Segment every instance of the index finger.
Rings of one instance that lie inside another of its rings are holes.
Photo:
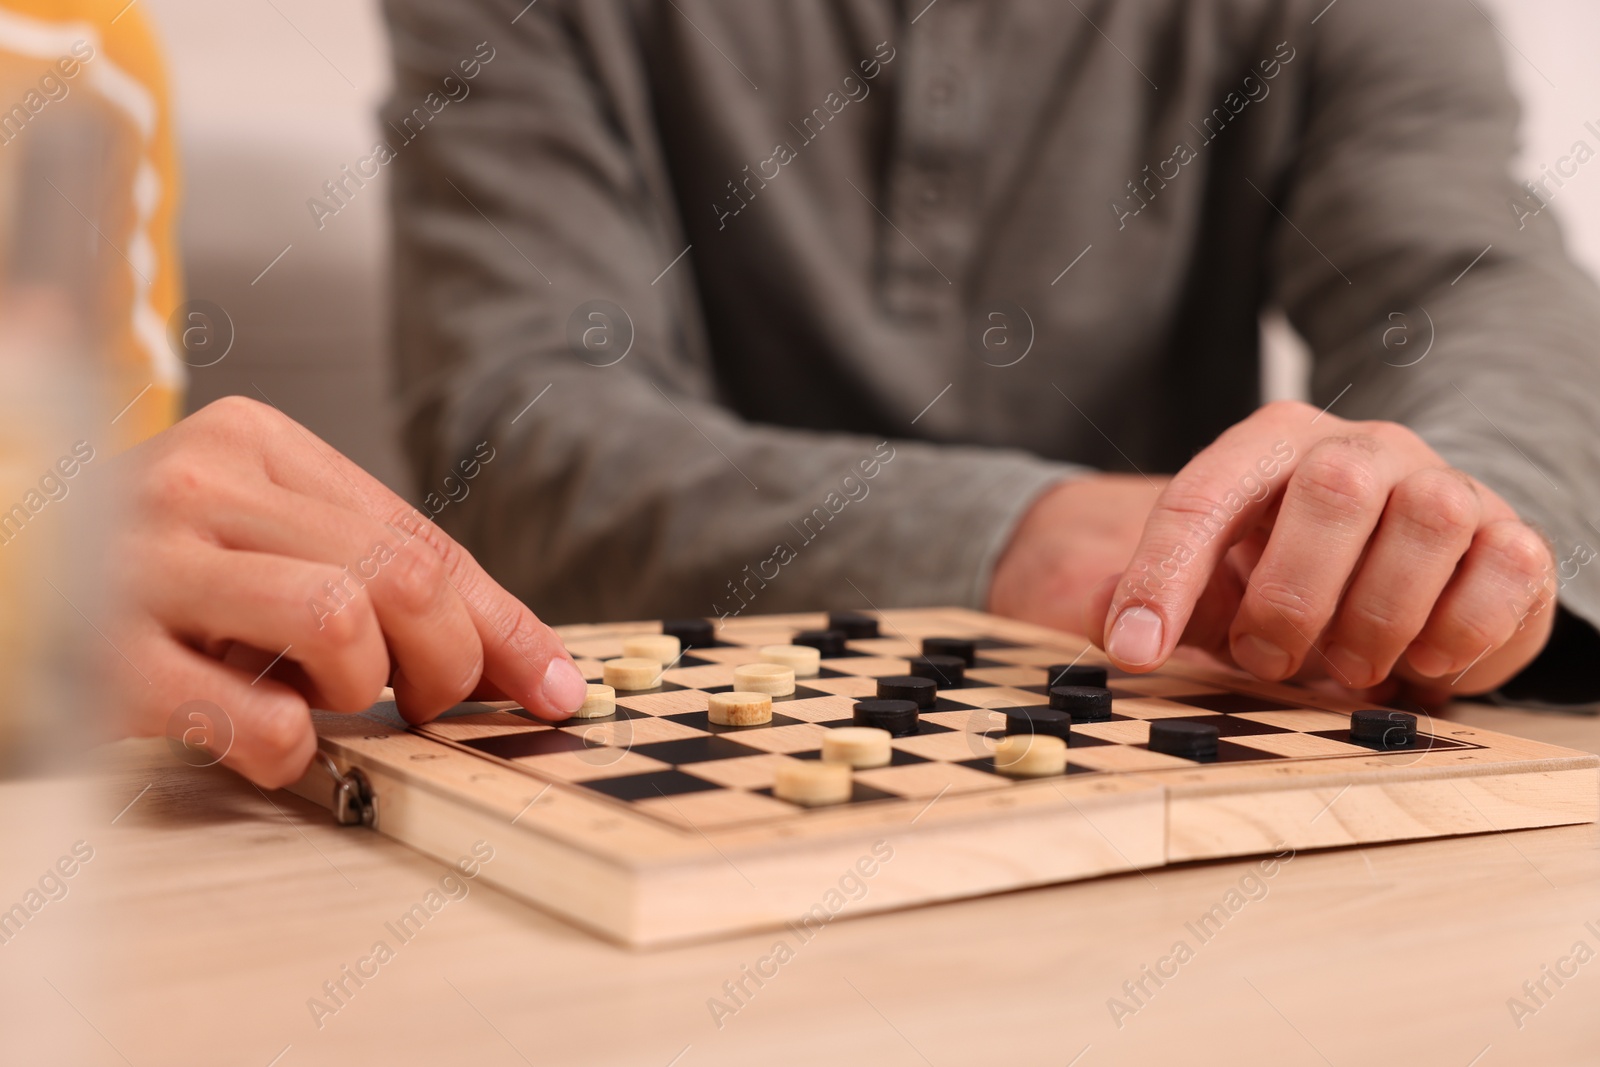
[[[342,505],[394,526],[439,556],[448,582],[466,605],[484,652],[483,679],[530,711],[547,718],[565,718],[583,704],[588,685],[558,637],[521,602],[492,579],[464,548],[428,518],[339,452],[278,411],[250,403],[262,412],[269,412],[259,427],[265,439],[282,439],[283,430],[266,420],[278,420],[290,429],[289,447],[261,448],[269,478],[285,488]]]
[[[1154,670],[1170,656],[1188,624],[1195,607],[1229,548],[1266,514],[1299,455],[1309,442],[1323,436],[1302,413],[1315,413],[1307,404],[1273,405],[1230,429],[1193,458],[1171,481],[1152,510],[1130,563],[1117,584],[1104,619],[1104,650],[1119,668],[1136,671]]]

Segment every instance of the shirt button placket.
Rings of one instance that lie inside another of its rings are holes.
[[[977,109],[978,19],[993,16],[984,5],[964,0],[943,0],[923,13],[904,39],[907,64],[889,167],[886,212],[893,224],[882,227],[885,305],[896,315],[942,322],[959,313],[958,268],[970,246],[972,169],[980,148]]]

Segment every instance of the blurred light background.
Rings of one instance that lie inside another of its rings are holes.
[[[386,362],[386,185],[382,176],[319,231],[305,204],[340,167],[367,153],[376,133],[375,110],[389,87],[387,46],[377,2],[297,0],[146,0],[147,11],[167,46],[186,189],[182,234],[190,296],[211,299],[228,310],[238,331],[235,348],[221,364],[191,373],[190,409],[230,392],[268,398],[406,496],[406,477],[398,453]],[[1526,109],[1518,177],[1529,177],[1566,153],[1588,120],[1600,125],[1600,66],[1593,53],[1600,36],[1600,5],[1591,0],[1462,0],[1493,16],[1502,34],[1508,70]],[[1578,260],[1600,278],[1600,171],[1584,170],[1561,190],[1554,206]],[[1266,388],[1269,396],[1296,395],[1304,356],[1280,325],[1267,330]]]

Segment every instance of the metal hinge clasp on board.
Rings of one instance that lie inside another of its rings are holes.
[[[333,782],[332,812],[337,824],[345,826],[361,825],[373,829],[377,828],[378,812],[378,797],[366,775],[359,768],[351,767],[347,773],[341,773],[332,759],[324,752],[318,749],[317,756]]]

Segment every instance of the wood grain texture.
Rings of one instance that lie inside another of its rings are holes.
[[[8,1024],[0,1032],[4,1061],[102,1067],[244,1064],[437,1064],[724,1067],[812,1065],[1042,1064],[1108,1067],[1354,1064],[1591,1066],[1600,1037],[1600,992],[1589,964],[1519,1026],[1506,1004],[1581,941],[1600,948],[1600,832],[1594,824],[1301,852],[1263,879],[1257,858],[1191,863],[861,917],[899,864],[921,862],[906,844],[866,882],[866,893],[806,941],[782,928],[639,953],[620,948],[476,881],[402,945],[385,928],[450,874],[449,867],[381,835],[333,826],[324,809],[283,793],[263,794],[225,770],[186,768],[154,741],[116,744],[91,783],[19,782],[5,788],[6,842],[7,897],[16,897],[70,841],[88,839],[97,857],[2,955]],[[1600,751],[1600,719],[1461,704],[1444,721]],[[397,955],[319,1026],[306,1003],[383,937]],[[733,1016],[713,1017],[708,1005],[782,941],[795,953]],[[1114,1017],[1110,1005],[1183,940],[1195,954],[1132,1014]],[[760,870],[752,887],[731,873],[726,894],[755,896],[774,888]],[[1192,930],[1241,898],[1248,901],[1202,942]]]
[[[1192,860],[1588,822],[1600,815],[1596,756],[1454,722],[1422,722],[1422,732],[1482,747],[1381,753],[1308,734],[1267,734],[1285,760],[1202,765],[1129,746],[1145,724],[1132,719],[1082,727],[1119,744],[1071,750],[1074,761],[1107,772],[995,786],[993,778],[953,762],[970,756],[972,715],[935,712],[958,732],[905,739],[900,746],[937,762],[858,771],[857,782],[895,789],[907,798],[797,812],[758,794],[717,791],[622,803],[569,784],[584,759],[645,760],[640,754],[608,749],[523,760],[495,760],[462,744],[490,730],[470,717],[439,725],[426,737],[356,717],[319,717],[323,746],[342,767],[361,766],[380,795],[379,831],[435,857],[450,858],[492,831],[503,858],[484,879],[597,933],[632,945],[659,945],[794,922],[815,905],[821,888],[882,841],[900,858],[860,911],[878,911]],[[997,637],[1026,646],[984,651],[985,657],[1014,667],[985,668],[996,688],[961,691],[995,707],[1042,699],[1013,685],[1026,684],[1018,669],[1096,655],[1081,638],[957,608],[883,612],[883,636],[858,643],[867,655],[828,664],[863,675],[902,670],[924,636]],[[1314,693],[1178,663],[1156,675],[1112,683],[1140,695],[1126,702],[1141,715],[1194,714],[1195,708],[1163,699],[1184,692],[1247,693],[1300,709],[1251,712],[1261,723],[1296,728],[1344,723],[1357,702],[1340,694]],[[818,747],[817,727],[808,722],[740,736],[774,754],[718,768],[729,787],[763,779],[785,752]],[[823,626],[825,616],[808,614],[734,619],[720,631],[727,654],[785,642],[795,630]],[[572,652],[597,663],[619,653],[625,640],[660,624],[562,627]],[[737,654],[665,675],[684,685],[728,684]],[[663,718],[592,728],[669,741],[682,727]],[[331,795],[327,776],[314,768],[294,791],[321,804]],[[670,691],[645,697],[670,714],[684,695]],[[808,679],[809,688],[852,679]]]

